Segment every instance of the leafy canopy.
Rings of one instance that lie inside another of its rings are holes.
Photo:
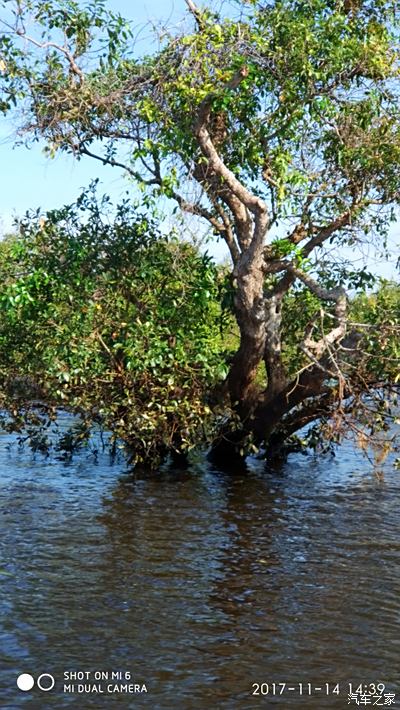
[[[31,215],[20,223],[20,234],[0,243],[0,374],[3,403],[10,408],[21,425],[34,386],[36,399],[83,414],[87,425],[98,421],[131,448],[136,459],[155,460],[164,449],[176,447],[185,450],[205,439],[212,422],[207,393],[227,373],[219,357],[220,343],[217,271],[209,257],[198,253],[190,244],[162,236],[149,218],[123,202],[113,213],[107,200],[99,204],[92,192],[85,192],[75,205],[49,212],[45,216]]]
[[[349,4],[336,0],[245,2],[238,16],[233,7],[227,16],[207,9],[198,11],[195,31],[165,37],[160,50],[145,58],[136,57],[132,31],[121,17],[107,10],[104,0],[85,3],[31,0],[23,3],[8,2],[0,44],[4,111],[16,100],[25,102],[27,119],[21,133],[47,139],[49,151],[66,150],[78,156],[93,153],[101,160],[121,162],[134,177],[173,198],[182,179],[200,178],[203,158],[193,131],[202,102],[209,96],[213,113],[212,136],[227,167],[268,202],[275,220],[299,216],[307,203],[307,223],[332,219],[342,208],[356,204],[355,221],[372,205],[389,204],[398,199],[400,152],[398,113],[398,29],[397,2],[355,2],[349,15]],[[203,177],[203,188],[211,195]]]
[[[253,0],[225,3],[219,11],[186,1],[190,14],[184,31],[164,32],[152,54],[140,57],[135,50],[134,33],[122,18],[108,11],[103,0],[87,2],[29,0],[23,3],[12,0],[4,4],[0,45],[2,108],[7,113],[15,102],[19,108],[19,134],[25,141],[44,139],[50,156],[60,150],[122,168],[142,190],[148,205],[162,195],[172,199],[182,210],[205,220],[228,247],[233,265],[231,274],[232,304],[239,331],[239,343],[229,369],[227,384],[231,403],[243,424],[236,441],[251,432],[258,444],[273,439],[281,441],[305,423],[334,413],[344,423],[353,402],[353,411],[377,383],[379,374],[363,377],[364,360],[370,363],[365,324],[353,327],[345,285],[362,290],[372,281],[366,269],[338,262],[338,251],[349,245],[353,251],[374,240],[384,252],[389,224],[394,220],[400,197],[399,46],[398,2],[359,0]],[[304,309],[294,322],[290,315],[291,306]],[[260,387],[254,383],[264,368]],[[140,372],[140,357],[134,364]]]

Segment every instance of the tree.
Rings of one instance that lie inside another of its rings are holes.
[[[185,0],[192,23],[188,32],[163,35],[160,49],[143,58],[135,57],[131,29],[120,17],[107,12],[101,0],[88,3],[31,1],[7,3],[0,49],[3,84],[2,110],[10,110],[14,101],[24,105],[20,133],[29,139],[45,139],[49,152],[64,151],[122,168],[145,191],[172,199],[180,209],[206,222],[227,245],[232,264],[233,309],[239,331],[239,345],[231,361],[225,389],[235,416],[225,424],[216,448],[242,450],[246,440],[275,450],[307,423],[333,416],[337,431],[377,385],[391,387],[393,383],[361,377],[357,365],[363,341],[361,328],[350,323],[347,288],[368,282],[369,274],[339,261],[337,256],[373,240],[384,249],[387,231],[399,201],[400,159],[398,20],[397,3],[383,0],[346,3],[339,0],[284,0],[232,2],[226,12],[197,7],[192,0]],[[284,320],[299,323],[289,364]],[[305,301],[313,306],[306,319],[299,310]]]
[[[0,242],[0,407],[13,415],[4,420],[9,429],[18,432],[35,447],[45,451],[54,439],[55,445],[70,451],[85,441],[93,424],[100,424],[117,440],[126,442],[132,459],[157,464],[169,451],[177,454],[205,441],[215,432],[215,418],[208,403],[208,392],[226,373],[221,354],[219,290],[222,283],[209,256],[199,254],[192,245],[160,234],[154,221],[125,202],[114,211],[108,200],[99,201],[92,189],[83,193],[76,204],[49,212],[44,216],[33,213],[20,223],[20,233]],[[52,436],[58,407],[80,415],[80,422],[60,437]]]

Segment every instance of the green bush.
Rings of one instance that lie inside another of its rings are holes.
[[[400,380],[400,343],[399,339],[400,317],[400,286],[393,281],[381,280],[379,288],[373,294],[363,294],[354,299],[351,310],[352,319],[357,323],[362,336],[362,346],[364,354],[364,370],[361,375],[369,379],[373,379],[377,383],[389,381],[397,384]]]
[[[221,359],[220,308],[218,301],[219,276],[209,256],[200,254],[192,245],[161,234],[154,221],[124,203],[113,212],[106,199],[99,205],[94,195],[89,192],[82,195],[77,204],[47,213],[44,219],[37,214],[28,216],[20,225],[20,234],[0,242],[0,383],[4,408],[14,413],[14,422],[23,422],[33,391],[41,401],[82,414],[88,427],[98,420],[116,437],[127,443],[136,460],[157,461],[168,448],[186,450],[211,436],[214,416],[208,403],[208,397],[216,383],[226,376],[226,367]]]

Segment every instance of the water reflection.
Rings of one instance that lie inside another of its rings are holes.
[[[57,678],[56,690],[46,695],[46,707],[103,707],[200,708],[259,708],[261,699],[251,696],[252,682],[342,683],[342,696],[300,698],[296,692],[261,701],[262,706],[342,707],[347,704],[345,681],[382,681],[394,688],[399,679],[398,667],[400,516],[398,501],[398,477],[388,460],[383,480],[377,479],[359,455],[347,446],[334,460],[297,456],[277,470],[265,472],[262,462],[251,462],[248,470],[229,475],[200,460],[187,471],[164,469],[156,476],[125,473],[123,464],[111,466],[105,458],[96,464],[84,456],[68,464],[8,452],[0,448],[0,534],[2,598],[0,603],[1,663],[0,680],[2,708],[44,707],[40,691],[22,694],[12,685],[19,672],[52,672]],[[62,673],[68,669],[131,671],[138,682],[148,684],[148,696],[62,695]]]

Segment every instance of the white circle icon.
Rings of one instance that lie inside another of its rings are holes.
[[[47,692],[53,689],[55,684],[55,679],[51,674],[47,673],[43,673],[38,677],[37,681],[37,685],[39,689],[45,692]],[[45,679],[45,682],[42,681]]]
[[[34,679],[31,674],[26,673],[22,673],[24,674],[19,675],[17,679],[17,687],[22,691],[27,691],[31,690],[34,685]]]

